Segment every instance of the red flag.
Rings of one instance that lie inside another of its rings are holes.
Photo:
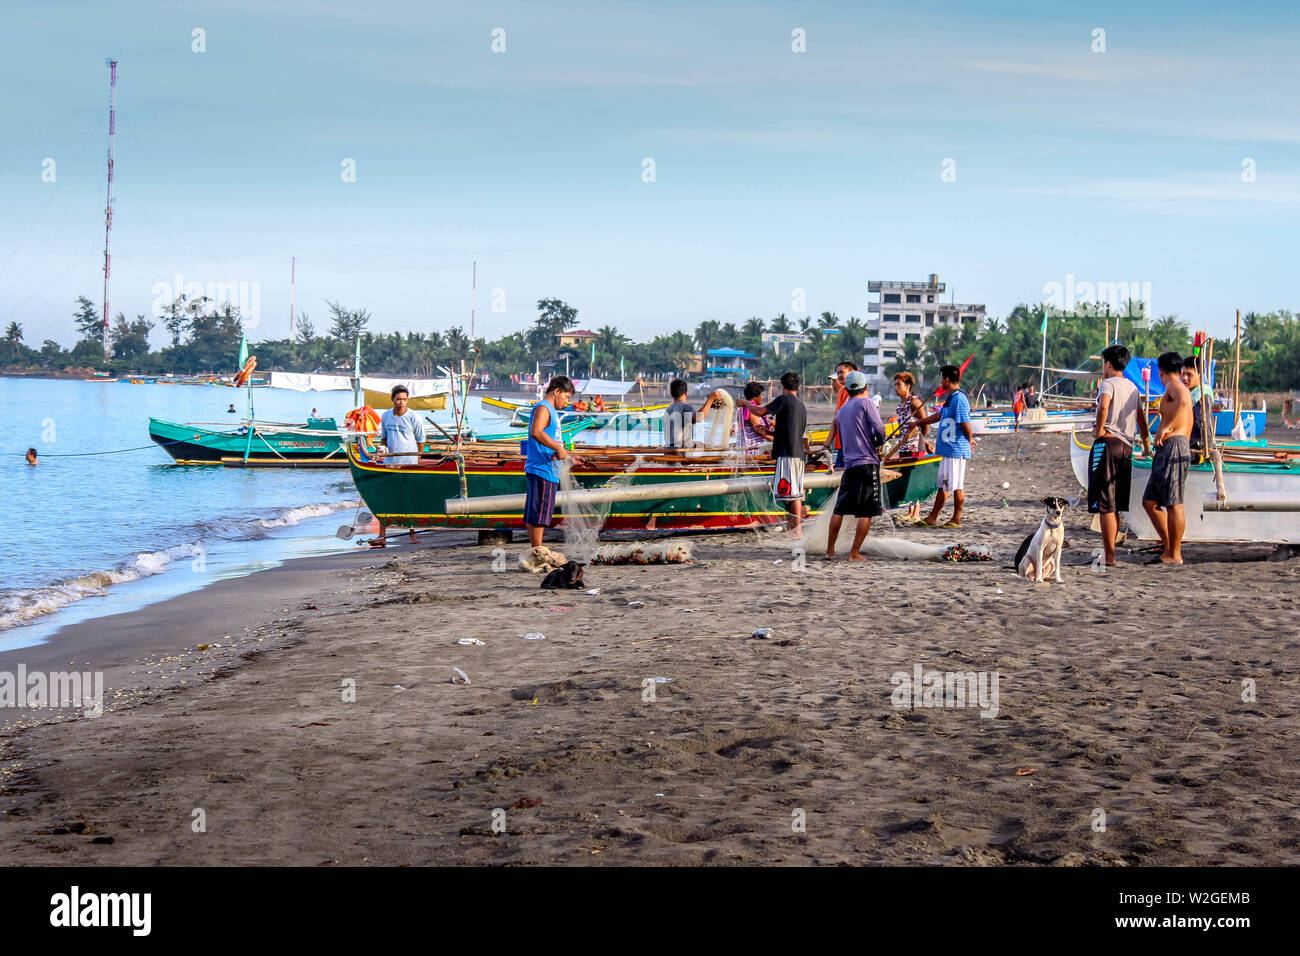
[[[964,376],[966,371],[974,357],[974,353],[972,353],[959,368],[960,374]],[[945,391],[941,384],[934,392],[932,397],[941,397]]]

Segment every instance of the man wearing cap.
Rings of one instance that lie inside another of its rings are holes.
[[[885,428],[875,403],[866,392],[867,376],[855,369],[845,377],[845,387],[848,397],[835,416],[835,429],[841,440],[845,467],[828,529],[827,560],[834,560],[836,541],[845,516],[850,515],[858,519],[853,540],[848,561],[864,561],[860,549],[869,531],[872,518],[883,514],[883,498],[879,472],[880,462],[878,447],[885,439]]]

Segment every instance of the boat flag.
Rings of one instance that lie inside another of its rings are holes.
[[[241,329],[241,341],[238,359],[238,367],[242,369],[247,362],[248,358],[248,349],[246,337],[246,333]]]
[[[592,375],[594,376],[595,357],[596,349],[594,339],[591,344],[591,365]]]
[[[1040,330],[1041,333],[1045,334],[1047,330],[1048,313],[1045,309]]]
[[[968,357],[959,367],[959,371],[960,375],[964,376],[976,353],[971,353]],[[941,384],[933,393],[932,397],[941,397],[944,393],[944,389]]]

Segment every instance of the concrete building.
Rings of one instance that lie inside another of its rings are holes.
[[[559,347],[564,348],[577,347],[584,346],[589,348],[590,341],[598,337],[597,334],[587,330],[580,330],[565,331],[556,335],[559,342]]]
[[[742,384],[750,378],[752,371],[759,365],[759,357],[739,349],[726,347],[707,350],[709,364],[703,369],[704,373],[716,379],[728,379]]]
[[[878,389],[888,385],[891,376],[887,371],[897,357],[901,357],[908,341],[915,341],[923,351],[930,332],[938,328],[952,328],[955,336],[961,333],[964,321],[975,321],[981,329],[985,319],[985,305],[944,302],[945,283],[940,282],[937,274],[931,274],[926,281],[869,281],[868,292],[878,294],[878,300],[868,302],[866,353],[863,360],[863,371],[868,375],[870,388]],[[920,369],[909,369],[915,376]]]

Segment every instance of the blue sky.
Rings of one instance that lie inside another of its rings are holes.
[[[112,311],[149,312],[157,282],[240,282],[260,285],[259,339],[287,334],[289,257],[297,256],[297,307],[324,327],[327,299],[371,309],[374,330],[469,327],[471,261],[478,260],[478,334],[494,337],[529,325],[538,297],[561,297],[580,310],[580,326],[615,325],[636,339],[701,322],[793,313],[792,290],[805,289],[807,312],[866,316],[867,280],[941,277],[959,302],[984,302],[998,316],[1072,274],[1076,281],[1150,283],[1153,309],[1224,334],[1235,310],[1300,309],[1293,278],[1300,193],[1300,16],[1291,4],[1225,9],[1208,4],[1034,3],[474,3],[84,3],[8,0],[0,46],[0,323],[21,322],[27,343],[74,341],[70,310],[77,294],[101,301],[108,55],[120,59]],[[43,159],[56,160],[56,182],[41,182]],[[205,30],[206,53],[191,52],[193,29]],[[341,181],[343,160],[356,160],[356,182]],[[505,29],[505,53],[491,51],[493,29]],[[806,31],[806,53],[792,52],[794,29]],[[1105,29],[1105,53],[1093,52],[1093,29]],[[644,159],[654,159],[655,182],[642,181]],[[1244,160],[1254,160],[1255,181],[1242,181]],[[940,177],[947,159],[955,161],[955,182]]]

